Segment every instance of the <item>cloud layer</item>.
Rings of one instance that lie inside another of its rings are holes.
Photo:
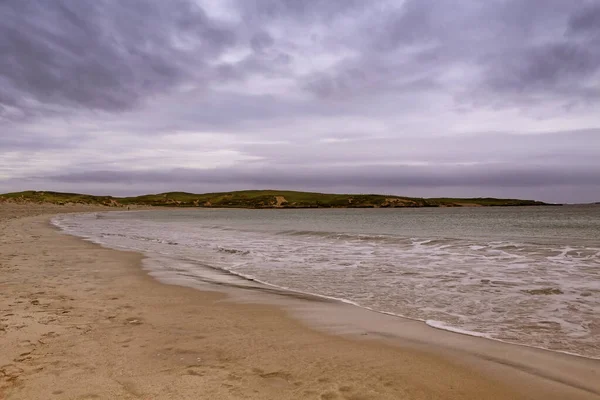
[[[600,5],[597,1],[507,0],[444,2],[429,0],[383,1],[270,0],[242,1],[147,0],[83,2],[72,0],[50,2],[7,0],[0,4],[0,192],[32,188],[128,194],[162,190],[206,191],[272,187],[329,191],[380,192],[420,196],[459,196],[500,195],[563,202],[600,201],[600,49]]]

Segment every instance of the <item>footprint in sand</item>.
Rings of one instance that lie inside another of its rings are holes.
[[[7,364],[5,365],[0,367],[0,378],[7,381],[11,382],[19,378],[20,376],[24,371],[22,368],[20,368],[13,364]]]
[[[25,352],[20,354],[18,357],[14,358],[14,361],[19,362],[21,362],[29,360],[33,358],[30,354],[34,351],[32,349],[31,351]]]
[[[347,393],[352,391],[352,387],[350,386],[340,386],[339,389],[340,392],[343,393]]]
[[[42,338],[49,338],[47,339],[54,338],[60,336],[59,334],[53,331],[49,331],[49,332],[42,334]]]
[[[38,322],[41,324],[46,325],[50,324],[57,321],[57,318],[49,316],[45,316],[47,317],[40,318]]]
[[[187,375],[198,376],[202,376],[206,375],[206,369],[204,366],[197,364],[199,365],[190,365],[186,366],[186,373]]]
[[[19,341],[17,344],[18,347],[26,347],[35,346],[35,345],[32,341],[28,340],[21,340],[23,341]]]
[[[276,372],[264,373],[258,375],[271,385],[275,386],[280,387],[291,385],[292,375],[286,372],[282,371],[274,371]]]

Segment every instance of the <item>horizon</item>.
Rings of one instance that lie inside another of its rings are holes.
[[[163,193],[178,190],[195,193],[259,190],[263,187],[323,193],[384,193],[404,197],[501,198],[529,199],[559,204],[584,204],[600,202],[600,2],[585,0],[566,2],[561,0],[437,2],[433,0],[383,0],[369,3],[355,0],[255,0],[188,0],[128,2],[113,1],[48,3],[11,0],[0,2],[0,43],[5,61],[0,64],[0,193],[30,190],[99,194]]]

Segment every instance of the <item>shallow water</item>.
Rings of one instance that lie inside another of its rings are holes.
[[[184,278],[233,282],[239,276],[284,288],[336,298],[367,308],[425,321],[431,326],[516,343],[600,358],[600,206],[565,206],[557,207],[397,209],[242,210],[238,209],[196,209],[61,215],[53,222],[69,232],[108,246],[142,251],[149,256],[145,267],[159,271],[167,270]],[[235,275],[215,273],[215,269],[229,271]]]

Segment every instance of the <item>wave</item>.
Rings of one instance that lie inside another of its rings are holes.
[[[468,336],[479,337],[489,340],[491,340],[512,345],[525,347],[565,354],[578,357],[595,360],[600,360],[600,357],[590,356],[580,354],[568,351],[545,348],[541,346],[537,346],[514,342],[496,338],[484,333],[467,330],[456,327],[437,320],[426,320],[425,323],[429,326],[433,328],[451,332]]]
[[[429,327],[450,332],[509,344],[548,351],[566,354],[583,358],[596,360],[600,360],[600,357],[589,356],[567,351],[552,349],[540,346],[536,346],[499,339],[485,333],[463,329],[446,323],[442,321],[421,319],[408,316],[388,311],[375,309],[361,304],[349,299],[326,295],[305,291],[296,290],[291,288],[271,283],[257,278],[251,275],[241,273],[228,269],[202,264],[203,267],[215,270],[250,282],[257,283],[264,286],[276,289],[275,293],[266,289],[266,292],[297,298],[306,299],[308,296],[312,298],[338,302],[363,309],[368,311],[393,317],[406,319],[425,323]],[[233,285],[228,282],[209,280],[203,279],[204,282],[246,289],[249,289],[243,286]],[[191,274],[185,274],[192,278],[201,278],[200,276]]]
[[[489,339],[494,339],[490,335],[482,333],[463,329],[449,325],[441,321],[433,320],[426,320],[425,323],[429,326],[434,328],[448,331],[461,334]]]
[[[341,302],[377,313],[420,321],[435,329],[543,349],[553,337],[568,338],[560,335],[587,333],[586,327],[569,322],[562,333],[543,332],[545,336],[519,338],[519,343],[509,342],[492,336],[511,338],[520,327],[504,320],[512,311],[546,313],[551,308],[582,301],[576,292],[583,290],[562,280],[564,268],[553,270],[546,257],[565,259],[580,270],[591,266],[599,252],[588,247],[579,260],[573,258],[578,247],[555,246],[551,249],[545,246],[523,249],[524,244],[507,241],[491,241],[467,239],[403,237],[396,235],[345,233],[308,230],[262,231],[245,230],[247,225],[222,233],[223,227],[217,225],[183,224],[166,226],[159,220],[112,221],[108,218],[98,220],[92,216],[81,219],[55,219],[55,225],[69,233],[80,236],[104,246],[143,252],[150,258],[163,256],[170,259],[169,264],[177,268],[161,265],[163,272],[171,271],[181,277],[224,286],[249,288],[241,282],[230,279],[221,274],[257,284],[252,289],[289,296]],[[595,356],[598,348],[584,336],[571,336],[581,342],[565,342],[565,349],[581,349],[585,354],[589,343]],[[474,331],[454,326],[441,320],[451,320],[457,317]],[[531,307],[516,309],[520,300],[542,306],[532,311]],[[452,305],[450,296],[458,296],[469,302]],[[495,309],[479,305],[493,297]],[[188,264],[199,266],[205,271],[212,270],[219,274],[204,274]],[[546,348],[550,350],[591,358],[595,357]],[[582,309],[576,316],[585,319],[587,310]],[[560,321],[565,311],[564,306],[555,317]],[[424,285],[432,289],[425,295],[420,289]],[[584,300],[593,306],[593,295]],[[506,335],[501,332],[504,327],[509,327]],[[587,264],[574,264],[586,260],[590,258]],[[538,267],[534,275],[532,265]]]

